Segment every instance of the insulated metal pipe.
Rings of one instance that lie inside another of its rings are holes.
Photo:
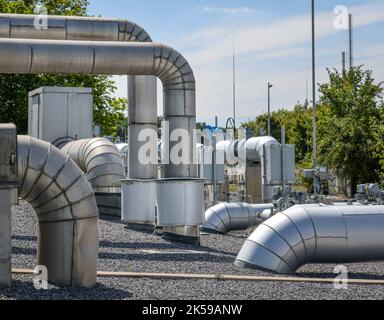
[[[36,28],[36,21],[40,20],[42,16],[30,15],[0,14],[0,38],[36,39],[59,40],[104,41],[133,42],[152,42],[151,38],[147,32],[140,26],[130,21],[125,20],[94,17],[82,17],[48,16],[46,18],[47,25],[42,28]],[[157,164],[144,164],[139,161],[138,154],[145,141],[139,141],[139,133],[144,129],[157,130],[157,79],[153,76],[128,76],[128,113],[129,141],[133,141],[130,145],[128,168],[128,174],[131,179],[157,179]]]
[[[11,284],[11,253],[12,249],[11,240],[12,235],[11,234],[11,197],[12,190],[8,188],[0,188],[0,287],[9,287]]]
[[[107,139],[103,138],[96,138],[92,139],[84,139],[68,143],[61,149],[64,153],[68,154],[73,161],[86,173],[87,178],[95,192],[103,192],[107,189],[116,188],[120,189],[120,180],[125,179],[124,165],[122,157],[119,151],[115,145]]]
[[[296,206],[274,216],[260,225],[245,242],[236,260],[236,265],[259,269],[281,274],[291,274],[307,263],[349,263],[384,260],[384,235],[382,231],[384,227],[384,206],[330,206],[320,204]]]
[[[48,280],[54,284],[68,286],[92,287],[96,284],[98,247],[98,211],[93,191],[85,175],[71,159],[61,151],[49,143],[26,136],[18,136],[18,166],[19,196],[31,204],[37,213],[39,224],[38,251],[38,264],[48,268]]]
[[[208,209],[205,213],[205,223],[201,228],[203,231],[215,233],[224,234],[234,230],[244,230],[259,224],[264,221],[270,218],[272,215],[274,207],[273,204],[262,204],[254,205],[246,203],[221,203]],[[265,210],[269,210],[268,214]]]
[[[172,136],[174,129],[188,133],[192,138],[196,122],[196,112],[195,79],[190,65],[180,53],[170,47],[156,43],[129,43],[101,42],[57,41],[0,39],[0,73],[23,74],[38,74],[42,73],[55,74],[98,74],[155,75],[163,82],[164,92],[164,117],[169,123],[170,131],[167,137],[170,141],[170,149],[177,148],[180,144],[179,140]],[[181,163],[170,162],[164,165],[164,177],[197,177],[196,167],[193,163],[193,139],[182,140],[183,145],[181,158],[189,160]]]

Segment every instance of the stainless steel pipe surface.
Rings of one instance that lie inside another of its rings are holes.
[[[93,191],[85,175],[67,155],[49,143],[26,136],[18,136],[18,164],[19,196],[31,204],[36,211],[39,223],[38,252],[38,264],[48,267],[48,280],[55,285],[82,287],[92,287],[96,284],[98,247],[98,211]]]
[[[273,204],[260,204],[254,205],[246,203],[221,203],[208,209],[205,213],[205,223],[201,229],[208,232],[224,234],[234,230],[244,230],[257,225],[271,217],[274,208]],[[264,212],[269,209],[271,210],[269,214],[265,216]]]
[[[274,216],[260,225],[245,242],[236,260],[236,265],[259,269],[281,274],[292,274],[302,266],[309,263],[348,263],[384,260],[384,206],[330,206],[316,205],[295,206]]]
[[[159,77],[163,83],[164,91],[164,117],[169,123],[170,131],[168,136],[169,141],[174,129],[186,130],[192,138],[196,120],[196,108],[195,79],[191,67],[182,55],[170,47],[156,43],[127,43],[105,42],[56,41],[0,39],[0,73],[21,74],[38,74],[42,73],[55,74],[69,74],[73,73],[82,74],[100,74],[153,75]],[[193,163],[193,138],[188,142],[188,155],[189,163],[175,164],[172,161],[164,166],[165,177],[197,177],[197,171]],[[178,145],[180,141],[170,141],[170,150]]]
[[[132,22],[127,20],[92,17],[47,16],[46,19],[47,24],[44,29],[39,29],[35,27],[35,21],[42,16],[30,15],[0,14],[0,37],[5,38],[13,38],[59,40],[104,41],[133,42],[153,42],[148,33],[140,26]],[[138,133],[149,127],[156,131],[157,129],[157,79],[153,76],[128,76],[129,131],[130,141],[138,142],[130,144],[130,148],[128,166],[128,174],[131,179],[156,179],[158,175],[156,164],[144,164],[139,161],[138,156],[140,148],[144,145],[145,141],[139,141]]]
[[[96,17],[55,16],[50,15],[46,17],[47,25],[44,25],[44,28],[36,28],[36,21],[41,20],[43,16],[33,15],[7,14],[0,14],[0,37],[5,38],[38,39],[76,40],[110,41],[139,42],[151,42],[149,34],[140,26],[127,20]]]
[[[86,173],[89,182],[95,192],[104,192],[111,188],[121,188],[120,180],[125,179],[125,170],[123,160],[121,154],[115,144],[104,138],[95,138],[93,139],[84,139],[68,143],[61,149],[64,153],[68,154],[73,161]]]

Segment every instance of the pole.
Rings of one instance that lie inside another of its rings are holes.
[[[312,82],[313,114],[313,161],[314,169],[316,168],[317,164],[317,126],[316,103],[316,69],[315,42],[315,0],[312,0]]]
[[[235,124],[235,130],[236,128],[236,69],[235,50],[235,32],[233,35],[233,117]]]
[[[213,203],[214,207],[218,202],[218,199],[217,194],[218,196],[217,185],[217,172],[216,167],[217,159],[216,155],[217,149],[217,141],[216,136],[212,136],[213,151],[212,152],[212,168],[213,188]]]
[[[344,50],[342,53],[342,72],[344,76],[346,72],[346,53]]]
[[[272,84],[268,82],[268,136],[271,136],[271,101],[270,90],[273,86]]]
[[[283,126],[283,128],[281,128],[281,134],[282,154],[282,180],[283,196],[284,202],[283,204],[285,210],[287,204],[286,197],[287,193],[286,192],[286,130]]]
[[[349,55],[350,69],[354,68],[353,67],[353,21],[352,14],[349,14]]]

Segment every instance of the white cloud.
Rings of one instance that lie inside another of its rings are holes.
[[[245,14],[253,12],[253,10],[249,8],[244,6],[238,7],[212,7],[205,5],[201,6],[198,6],[197,9],[202,11],[206,13],[211,13],[230,14]]]
[[[273,109],[284,107],[290,108],[299,100],[303,102],[306,97],[306,83],[308,78],[309,88],[309,98],[311,98],[310,45],[311,31],[310,14],[290,17],[266,24],[261,24],[259,18],[236,29],[237,73],[237,103],[239,120],[246,121],[266,111],[267,101],[266,96],[268,80],[273,82],[272,101]],[[171,45],[184,54],[193,67],[197,82],[197,115],[198,121],[214,122],[214,115],[219,115],[221,123],[232,114],[232,45],[233,25],[224,23],[198,30],[173,41]],[[326,66],[340,67],[341,62],[341,51],[347,49],[347,32],[334,29],[335,16],[332,11],[317,14],[316,20],[318,45],[317,82],[321,83],[327,80]],[[384,80],[384,50],[383,41],[373,39],[364,44],[364,48],[356,41],[355,46],[355,64],[363,64],[374,71],[374,75],[377,80]],[[384,21],[384,1],[377,1],[370,4],[349,7],[350,12],[354,14],[354,26],[357,35],[359,28]],[[159,85],[158,102],[160,111],[162,108],[162,98],[161,85]],[[122,83],[123,88],[126,92],[126,84]]]

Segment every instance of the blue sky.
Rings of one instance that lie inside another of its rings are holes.
[[[305,102],[307,91],[307,79],[310,88],[311,70],[311,53],[310,0],[176,0],[108,0],[90,0],[90,14],[127,19],[135,22],[144,27],[155,41],[170,45],[182,53],[190,62],[194,70],[197,82],[197,103],[198,121],[214,122],[214,116],[218,114],[221,125],[232,113],[232,41],[234,33],[236,40],[237,72],[237,112],[239,121],[247,121],[266,111],[267,105],[267,81],[273,82],[274,86],[272,90],[272,110],[281,108],[292,109],[297,101]],[[348,31],[335,28],[334,22],[338,15],[334,13],[335,6],[344,5],[354,16],[354,43],[355,64],[363,64],[374,71],[374,75],[378,82],[384,81],[384,0],[317,0],[317,81],[321,83],[327,80],[326,67],[341,68],[341,52],[348,50]],[[126,77],[115,77],[118,88],[117,96],[126,96]],[[158,101],[160,115],[162,107],[161,85],[159,85]]]

